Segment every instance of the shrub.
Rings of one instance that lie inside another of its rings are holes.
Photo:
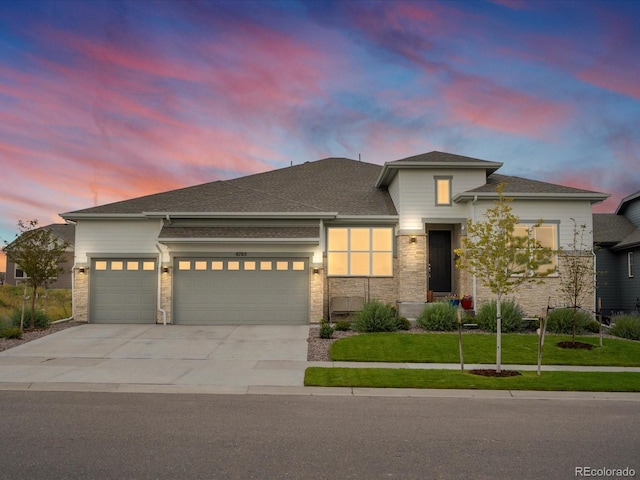
[[[34,328],[44,329],[48,328],[50,323],[50,318],[44,311],[40,310],[35,310],[34,323]],[[20,327],[20,323],[21,317],[22,312],[20,308],[13,309],[11,316],[11,325],[15,327]],[[24,318],[24,327],[31,327],[31,313],[30,309],[25,309]]]
[[[397,322],[395,316],[395,308],[390,305],[385,305],[378,301],[365,302],[364,309],[356,313],[352,328],[356,331],[361,333],[382,332],[392,332],[397,330]]]
[[[640,317],[632,315],[623,315],[621,316],[613,317],[612,320],[613,325],[610,330],[611,334],[616,336],[633,340],[640,340]]]
[[[22,332],[20,328],[14,327],[10,328],[7,328],[0,330],[0,338],[13,339],[20,339],[22,336]]]
[[[403,317],[398,317],[396,321],[397,325],[397,329],[405,331],[410,330],[411,326],[411,323],[407,318]]]
[[[550,310],[547,321],[547,331],[551,333],[562,334],[572,334],[573,330],[573,308],[562,308]],[[595,333],[599,332],[599,325],[589,313],[578,309],[576,312],[576,334],[581,334],[587,332],[591,332]]]
[[[522,320],[523,316],[522,308],[512,300],[505,300],[501,302],[501,314],[502,318],[501,325],[501,331],[504,333],[515,332],[519,332],[523,331],[525,327]],[[495,300],[482,304],[476,314],[476,322],[482,330],[493,332],[497,332],[497,302]]]
[[[321,338],[328,339],[332,337],[334,332],[334,328],[324,319],[321,319],[320,324],[319,333],[319,337]]]
[[[416,321],[419,326],[425,330],[430,331],[451,331],[457,329],[457,308],[448,302],[436,302],[426,306]]]
[[[335,331],[348,331],[352,328],[350,322],[346,321],[342,320],[344,321],[339,321],[335,323],[335,328],[334,326]]]

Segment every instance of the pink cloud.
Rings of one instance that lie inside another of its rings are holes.
[[[457,75],[445,86],[442,93],[446,106],[450,113],[450,120],[457,122],[462,121],[500,132],[538,138],[544,137],[548,135],[566,122],[570,113],[569,107],[560,103],[527,94],[517,90],[499,85],[487,79],[466,75]]]

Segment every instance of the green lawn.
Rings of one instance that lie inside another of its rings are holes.
[[[332,346],[330,352],[331,359],[335,361],[402,362],[421,363],[459,363],[458,334],[435,334],[371,333],[339,339]],[[603,339],[603,347],[599,347],[599,337],[577,337],[580,342],[594,344],[596,348],[589,350],[563,349],[556,346],[559,341],[571,340],[571,336],[546,335],[542,360],[544,365],[626,366],[640,366],[640,342],[607,338]],[[502,334],[502,364],[537,364],[538,335],[533,334]],[[495,364],[496,334],[464,334],[463,345],[465,363]]]
[[[537,376],[536,372],[522,372],[521,376],[501,378],[477,376],[466,372],[443,370],[384,369],[374,368],[331,368],[309,367],[305,373],[305,386],[342,387],[408,388],[512,390],[577,391],[640,392],[640,373],[616,372],[542,372],[542,376]]]

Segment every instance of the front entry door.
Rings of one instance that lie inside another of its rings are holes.
[[[451,282],[452,278],[451,265],[452,260],[451,239],[451,231],[430,231],[428,235],[429,247],[429,278],[428,289],[437,292],[451,292]]]

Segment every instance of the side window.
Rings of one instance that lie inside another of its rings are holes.
[[[452,176],[435,176],[435,202],[436,206],[452,206]]]

